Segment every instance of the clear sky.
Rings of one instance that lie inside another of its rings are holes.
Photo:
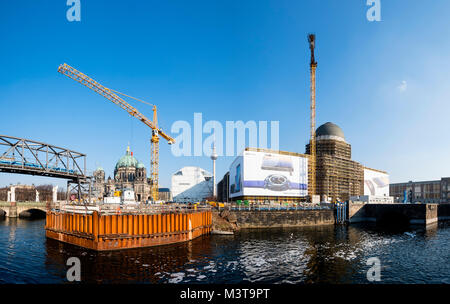
[[[352,147],[352,158],[366,166],[388,171],[392,182],[434,179],[450,175],[450,2],[446,0],[423,1],[403,0],[381,0],[381,22],[368,22],[366,0],[333,1],[264,1],[260,0],[196,1],[119,1],[81,0],[81,22],[68,22],[66,0],[0,1],[0,134],[30,138],[88,154],[88,169],[92,171],[100,164],[111,177],[116,162],[124,154],[129,141],[135,156],[148,167],[150,160],[150,133],[147,127],[101,96],[57,72],[58,65],[66,62],[109,87],[156,104],[158,108],[160,126],[168,132],[175,121],[184,120],[192,123],[194,112],[202,113],[204,120],[233,121],[280,121],[280,150],[304,153],[309,133],[309,52],[306,36],[311,31],[317,35],[316,56],[318,62],[317,79],[317,125],[330,121],[340,125]],[[212,164],[208,157],[174,157],[168,145],[162,140],[160,146],[160,186],[170,187],[170,175],[182,166],[194,165],[212,172]],[[57,180],[0,173],[0,186],[12,183],[65,183]],[[217,162],[218,181],[226,173],[233,157],[220,157]],[[151,118],[151,108],[144,104],[132,103]]]

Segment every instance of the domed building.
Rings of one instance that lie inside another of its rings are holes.
[[[351,160],[351,145],[345,141],[344,133],[340,127],[333,123],[328,122],[316,128],[316,156],[317,160],[316,169],[316,194],[321,195],[321,201],[329,199],[333,201],[337,199],[342,200],[348,200],[350,196],[357,196],[364,193],[364,167],[358,162]],[[310,145],[306,144],[306,154],[310,154]]]
[[[311,157],[310,144],[306,144],[306,154],[260,148],[247,147],[241,155],[237,157],[231,165],[229,171],[218,185],[218,201],[247,201],[253,203],[261,203],[272,202],[291,203],[317,200],[316,197],[311,197]],[[337,125],[331,122],[327,122],[316,129],[316,179],[315,195],[319,195],[322,202],[331,202],[353,200],[377,203],[386,203],[393,201],[389,196],[389,176],[387,172],[366,167],[360,163],[351,159],[351,145],[347,142],[343,130]],[[294,168],[299,168],[299,179],[295,182],[290,181]],[[308,190],[298,193],[286,193],[296,187],[300,190]],[[261,170],[269,170],[282,171],[269,175]],[[298,165],[293,166],[289,158],[297,159]],[[258,153],[265,154],[266,160],[262,157],[257,157]],[[275,175],[276,179],[267,179]],[[284,172],[291,172],[289,177]],[[267,190],[279,192],[268,192]],[[262,178],[265,174],[266,178]]]
[[[335,124],[330,122],[328,122],[324,124],[317,128],[316,133],[316,140],[327,139],[333,139],[341,141],[345,141],[345,137],[343,132],[341,128]]]
[[[94,173],[94,182],[93,191],[98,198],[100,199],[106,196],[113,196],[115,191],[121,191],[125,189],[133,189],[135,193],[135,201],[142,202],[151,199],[151,180],[147,178],[147,174],[146,169],[143,163],[138,161],[128,147],[125,154],[117,161],[114,171],[114,178],[109,177],[105,182],[105,172],[100,166]]]

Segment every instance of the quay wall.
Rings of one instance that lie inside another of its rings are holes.
[[[438,221],[438,204],[404,204],[400,203],[396,204],[377,204],[357,202],[350,202],[348,209],[348,217],[350,223],[361,222],[374,222],[391,221],[395,222],[404,221],[410,224],[432,224]],[[449,212],[443,209],[442,213]]]
[[[261,228],[297,227],[307,226],[326,225],[335,224],[334,214],[334,210],[330,209],[324,209],[322,210],[250,210],[230,211],[236,219],[237,226],[242,229]]]
[[[376,218],[369,218],[366,213],[366,209],[363,207],[367,204],[366,203],[360,202],[350,202],[348,205],[348,218],[350,223],[364,222],[367,221],[376,221]]]
[[[444,220],[450,220],[450,203],[443,203],[438,205],[438,219],[443,221]]]
[[[204,211],[177,213],[139,214],[117,214],[111,215],[100,214],[96,211],[90,214],[48,211],[46,215],[46,236],[53,239],[94,250],[114,250],[154,246],[188,241],[205,234],[211,233],[212,217],[211,211]]]

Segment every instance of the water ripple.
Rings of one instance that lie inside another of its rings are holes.
[[[98,283],[142,282],[149,283],[239,283],[243,282],[272,283],[367,283],[366,273],[369,268],[366,264],[368,257],[378,257],[381,262],[382,283],[450,283],[450,230],[448,224],[441,224],[435,229],[409,229],[405,231],[384,231],[369,225],[360,225],[348,227],[325,226],[321,227],[242,231],[234,236],[206,236],[184,244],[111,252],[96,252],[46,239],[42,220],[29,221],[17,219],[0,220],[0,283],[65,283],[67,267],[65,263],[69,257],[79,257],[81,261],[83,282]]]

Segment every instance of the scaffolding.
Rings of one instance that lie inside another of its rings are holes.
[[[344,201],[348,200],[350,196],[356,196],[361,195],[364,191],[364,167],[358,162],[351,160],[351,145],[341,140],[324,139],[317,141],[316,146],[317,159],[316,166],[316,194],[320,195],[323,201],[328,197],[333,202],[339,200]],[[306,154],[310,151],[309,143],[306,147]]]

